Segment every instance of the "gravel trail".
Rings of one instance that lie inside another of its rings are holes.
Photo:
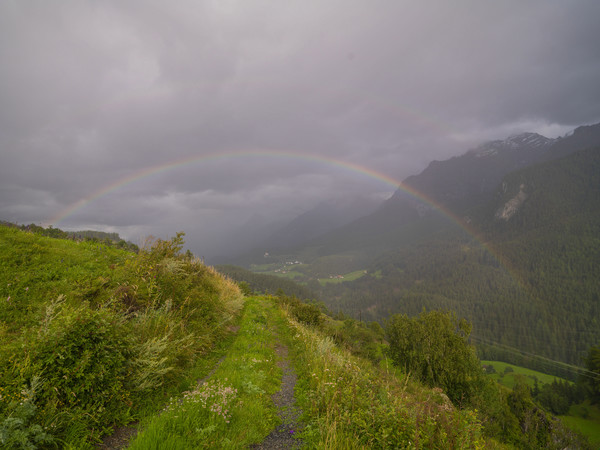
[[[290,365],[287,346],[278,345],[275,350],[278,357],[277,365],[282,369],[283,373],[280,391],[276,392],[272,397],[278,411],[278,415],[283,421],[261,444],[251,447],[255,449],[295,449],[300,448],[302,442],[294,438],[294,434],[298,432],[299,428],[299,424],[298,420],[301,414],[295,403],[294,390],[297,378],[294,370]]]

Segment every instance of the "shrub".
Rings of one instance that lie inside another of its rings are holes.
[[[94,310],[83,306],[74,310],[64,310],[52,321],[46,333],[41,333],[33,357],[35,370],[45,382],[40,394],[40,400],[49,406],[69,411],[69,415],[85,422],[101,422],[112,423],[126,406],[127,398],[124,382],[128,369],[127,361],[131,354],[129,345],[118,317],[106,309]]]
[[[394,363],[403,368],[406,372],[414,375],[426,384],[443,388],[451,400],[456,404],[471,398],[476,382],[480,377],[482,372],[473,348],[468,344],[467,339],[470,332],[470,324],[463,320],[458,321],[454,314],[437,311],[422,312],[417,318],[411,319],[404,315],[393,315],[387,325],[387,332],[389,343],[389,353]]]
[[[308,325],[317,326],[321,325],[322,321],[321,310],[315,305],[300,303],[292,307],[292,312],[295,318],[300,321]]]

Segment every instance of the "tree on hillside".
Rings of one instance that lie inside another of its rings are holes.
[[[401,367],[408,373],[418,378],[426,384],[443,388],[450,399],[455,403],[461,403],[470,399],[473,393],[476,381],[480,378],[481,368],[473,347],[467,341],[471,328],[470,324],[465,320],[458,320],[453,313],[437,311],[423,312],[416,318],[410,318],[405,315],[394,315],[387,324],[386,331],[389,344],[389,353],[394,363]]]
[[[589,348],[588,355],[585,362],[587,370],[595,373],[589,378],[588,384],[590,388],[592,397],[592,402],[596,403],[600,402],[600,345]]]

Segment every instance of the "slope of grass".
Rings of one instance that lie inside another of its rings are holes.
[[[201,381],[193,390],[184,393],[181,397],[172,399],[166,409],[148,424],[131,445],[131,449],[162,449],[219,448],[247,448],[249,444],[259,443],[278,424],[271,396],[279,387],[282,371],[276,366],[274,348],[275,340],[272,331],[273,316],[275,312],[273,303],[259,298],[253,298],[248,302],[238,335],[227,355],[210,379]]]
[[[88,448],[113,427],[150,413],[163,405],[170,394],[189,387],[197,374],[206,370],[197,358],[208,353],[228,332],[243,304],[243,298],[237,286],[197,260],[180,256],[184,235],[179,234],[170,241],[151,241],[137,254],[90,242],[76,242],[44,237],[12,228],[0,227],[0,376],[0,446],[11,448],[26,448],[36,442],[54,443],[60,447]]]
[[[499,361],[488,361],[482,360],[482,366],[492,366],[496,373],[488,373],[488,376],[503,385],[511,389],[514,388],[516,381],[515,376],[519,375],[523,376],[528,386],[532,388],[534,387],[535,379],[537,379],[540,386],[544,384],[551,383],[555,380],[566,381],[560,378],[523,367]]]
[[[570,406],[569,415],[561,416],[561,420],[570,428],[579,432],[588,438],[590,443],[596,448],[600,448],[600,409],[599,405],[590,405],[588,401],[583,404]]]
[[[274,348],[279,340],[288,347],[297,376],[296,397],[304,416],[298,434],[309,448],[494,448],[500,445],[484,436],[483,416],[475,410],[456,408],[439,388],[426,388],[410,376],[390,366],[384,358],[381,327],[356,325],[351,320],[333,323],[322,319],[320,308],[292,299],[265,297],[247,299],[237,336],[230,338],[245,303],[237,286],[197,260],[180,255],[183,239],[181,233],[169,241],[150,241],[137,255],[92,243],[67,242],[0,227],[0,294],[6,297],[0,307],[0,448],[58,447],[63,448],[90,448],[114,426],[141,418],[142,432],[131,445],[135,448],[243,448],[260,442],[279,423],[271,396],[279,387],[282,372],[275,364]],[[526,415],[512,427],[518,432],[523,424],[544,428],[554,427],[534,409],[525,408]],[[360,355],[348,340],[376,344],[364,360],[339,347],[336,342]],[[516,406],[528,406],[527,398],[507,394]],[[550,430],[541,430],[549,439],[530,442],[551,442]],[[210,373],[206,383],[198,383]],[[217,363],[219,353],[226,356]]]
[[[456,409],[439,389],[426,388],[385,364],[380,368],[337,347],[331,339],[315,329],[297,322],[284,304],[284,315],[288,324],[288,332],[285,338],[292,352],[298,377],[297,391],[298,403],[304,412],[303,419],[306,425],[300,436],[311,448],[461,448],[483,448],[486,444],[479,421],[473,411]]]

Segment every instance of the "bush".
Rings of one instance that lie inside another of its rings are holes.
[[[34,350],[33,363],[34,369],[45,382],[40,394],[40,401],[52,408],[68,410],[72,420],[74,416],[85,422],[97,422],[112,423],[127,406],[128,398],[124,383],[128,370],[128,360],[131,355],[130,347],[117,316],[104,309],[91,310],[84,306],[74,310],[65,310],[53,320],[47,331],[39,336],[40,341]]]
[[[388,323],[386,330],[389,342],[389,353],[393,362],[428,385],[443,388],[451,400],[456,404],[470,399],[476,384],[482,373],[479,362],[472,347],[468,344],[467,339],[470,333],[470,324],[463,320],[458,321],[454,314],[436,311],[422,313],[416,318],[412,319],[404,315],[394,315]]]
[[[316,326],[320,326],[322,322],[321,311],[316,305],[307,304],[303,303],[300,303],[292,307],[292,312],[295,318],[300,321],[308,325]]]
[[[281,304],[289,305],[292,315],[299,321],[305,324],[313,326],[320,326],[323,320],[321,308],[315,304],[304,303],[297,298],[292,296],[292,297],[287,296],[280,288],[276,294],[277,301]]]

